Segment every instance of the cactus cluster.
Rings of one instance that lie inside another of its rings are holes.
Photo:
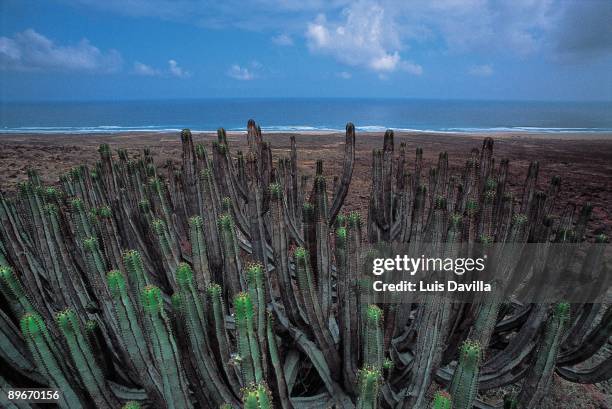
[[[560,179],[555,177],[546,191],[537,190],[538,163],[531,164],[520,196],[511,193],[507,160],[495,166],[492,139],[486,138],[481,150],[472,150],[460,175],[454,175],[445,152],[428,172],[419,147],[412,167],[403,142],[396,153],[393,131],[386,131],[382,150],[373,151],[371,202],[362,212],[342,213],[355,165],[356,136],[353,124],[347,124],[341,175],[328,185],[322,162],[318,160],[312,184],[299,171],[297,141],[292,136],[290,153],[274,164],[271,147],[253,120],[247,124],[247,152],[236,152],[222,128],[211,148],[195,142],[190,130],[181,131],[182,158],[180,167],[170,162],[160,171],[150,150],[138,154],[101,145],[99,161],[93,167],[81,166],[62,176],[57,187],[45,187],[34,170],[13,199],[0,194],[0,355],[2,388],[45,386],[61,390],[61,408],[304,408],[405,408],[464,409],[489,407],[478,398],[481,392],[516,383],[521,393],[505,398],[505,407],[538,408],[555,374],[573,382],[592,383],[612,377],[609,360],[587,370],[574,367],[594,357],[612,333],[612,308],[603,304],[517,304],[497,295],[480,303],[454,303],[436,294],[414,303],[375,303],[364,261],[373,256],[368,244],[401,243],[416,254],[433,248],[452,258],[461,244],[469,249],[494,243],[542,243],[582,242],[592,210],[587,204],[576,216],[573,207],[553,223],[552,212],[560,197]],[[586,279],[597,280],[609,273],[602,264],[601,247],[593,246],[581,271]],[[573,254],[551,252],[548,256],[557,269],[573,261]],[[498,261],[509,277],[521,254]]]

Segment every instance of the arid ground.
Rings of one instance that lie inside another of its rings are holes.
[[[440,152],[447,151],[453,173],[459,175],[472,148],[481,148],[484,137],[491,136],[495,139],[494,152],[497,162],[503,158],[510,159],[510,186],[519,193],[530,161],[539,160],[540,168],[539,184],[543,189],[554,174],[562,177],[562,203],[570,202],[579,205],[589,200],[595,207],[589,229],[590,234],[612,233],[612,134],[524,134],[504,133],[487,135],[483,134],[451,134],[397,133],[395,140],[396,151],[402,141],[407,145],[408,167],[413,166],[415,147],[423,147],[426,168],[435,164]],[[131,156],[139,155],[146,146],[152,149],[159,167],[165,167],[167,159],[180,162],[180,139],[178,133],[123,133],[119,134],[102,134],[0,135],[0,190],[7,193],[15,190],[17,183],[27,177],[26,170],[31,167],[37,169],[46,183],[56,183],[60,175],[74,166],[82,163],[93,164],[98,158],[97,147],[102,143],[109,143],[112,149],[127,148]],[[296,135],[299,162],[303,172],[313,174],[316,159],[324,159],[324,172],[332,186],[333,177],[341,173],[344,136],[340,134],[301,133]],[[372,149],[382,147],[382,133],[358,133],[355,171],[345,209],[366,211],[370,188],[371,156]],[[274,155],[288,155],[290,146],[290,133],[272,133],[263,136],[271,143]],[[231,133],[229,137],[230,149],[244,149],[246,144],[245,135],[241,133]],[[217,135],[201,133],[194,136],[195,141],[209,145]]]

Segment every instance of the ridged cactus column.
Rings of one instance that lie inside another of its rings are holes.
[[[64,370],[58,360],[55,347],[44,322],[39,314],[32,312],[23,316],[20,321],[22,334],[35,361],[37,368],[48,381],[50,386],[61,391],[60,407],[70,409],[84,407],[81,400],[66,377]]]
[[[206,315],[203,306],[203,300],[196,289],[191,267],[185,263],[180,263],[176,272],[176,280],[178,287],[177,295],[180,299],[180,306],[185,322],[194,359],[194,364],[201,378],[201,382],[205,389],[203,393],[217,405],[224,403],[237,402],[219,375],[215,364],[207,337],[207,330]]]
[[[209,269],[207,251],[205,242],[204,225],[202,217],[198,216],[194,216],[189,219],[189,236],[191,247],[192,260],[196,284],[199,292],[203,294],[211,282],[211,274]]]
[[[244,409],[272,409],[271,395],[266,385],[262,383],[257,383],[259,384],[254,384],[246,388],[243,393],[243,397]]]
[[[334,343],[329,329],[327,320],[322,311],[314,278],[310,267],[310,263],[308,251],[302,247],[298,247],[294,254],[296,266],[296,273],[298,280],[298,285],[300,293],[308,319],[318,345],[321,349],[329,366],[333,377],[337,377],[341,368],[339,355],[335,349]]]
[[[359,409],[375,409],[378,405],[378,396],[380,387],[381,375],[380,370],[366,367],[359,372],[359,377],[358,398],[356,408]]]
[[[187,383],[172,330],[164,309],[164,302],[161,291],[158,287],[148,286],[143,290],[142,301],[145,313],[145,323],[148,338],[156,360],[157,367],[161,374],[163,394],[169,409],[182,409],[191,407],[189,399]]]
[[[530,369],[524,382],[520,393],[518,399],[521,408],[530,409],[538,408],[542,399],[549,389],[553,374],[561,341],[569,318],[570,308],[570,304],[566,303],[559,303],[554,306],[552,316],[547,323],[545,332],[540,344],[536,352],[535,363]]]
[[[454,373],[449,389],[450,394],[453,398],[453,409],[471,409],[478,390],[479,374],[481,361],[483,352],[481,346],[476,342],[468,340],[461,347],[459,361]]]
[[[366,316],[365,340],[364,345],[364,364],[370,368],[381,369],[384,360],[383,347],[383,332],[382,328],[383,312],[377,305],[371,305],[367,307]]]
[[[238,351],[240,355],[240,363],[244,386],[255,382],[259,382],[263,380],[263,374],[259,344],[256,337],[254,326],[254,308],[251,296],[247,293],[239,293],[234,299],[234,306],[237,334],[237,339]]]
[[[83,335],[79,321],[73,310],[67,309],[57,314],[56,318],[59,329],[63,335],[78,373],[86,390],[92,398],[97,408],[114,408],[118,406],[118,402],[107,387],[103,372],[97,365],[96,361],[89,345]]]
[[[149,396],[155,403],[161,401],[162,386],[161,377],[159,372],[151,361],[152,357],[147,344],[144,332],[139,321],[137,312],[129,295],[126,281],[124,275],[119,271],[115,270],[108,273],[107,278],[107,283],[113,299],[113,307],[119,329],[120,337],[131,363],[137,372],[143,385]]]

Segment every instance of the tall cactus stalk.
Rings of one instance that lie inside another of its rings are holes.
[[[454,373],[449,389],[450,394],[453,398],[453,408],[458,409],[471,409],[478,390],[478,386],[480,369],[480,365],[482,361],[482,347],[476,342],[468,340],[461,347],[459,361]]]
[[[172,330],[164,309],[164,301],[160,288],[153,286],[146,286],[142,294],[142,301],[145,313],[145,326],[148,340],[151,344],[156,364],[162,379],[162,392],[169,408],[179,409],[190,407],[187,383]]]
[[[532,409],[539,407],[541,400],[548,391],[551,383],[555,364],[562,339],[569,317],[570,305],[567,303],[559,303],[553,307],[552,317],[547,323],[543,338],[536,352],[535,362],[526,377],[519,395],[518,400],[522,408]]]

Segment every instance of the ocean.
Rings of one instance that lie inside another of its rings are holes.
[[[187,127],[195,131],[213,131],[221,127],[232,131],[245,130],[248,119],[253,118],[266,132],[343,130],[347,122],[353,122],[358,131],[380,131],[388,129],[430,132],[488,132],[492,131],[527,132],[612,132],[612,102],[554,102],[392,99],[331,98],[274,98],[238,99],[194,99],[172,100],[64,102],[0,102],[0,133],[90,133],[130,131],[176,131]]]

